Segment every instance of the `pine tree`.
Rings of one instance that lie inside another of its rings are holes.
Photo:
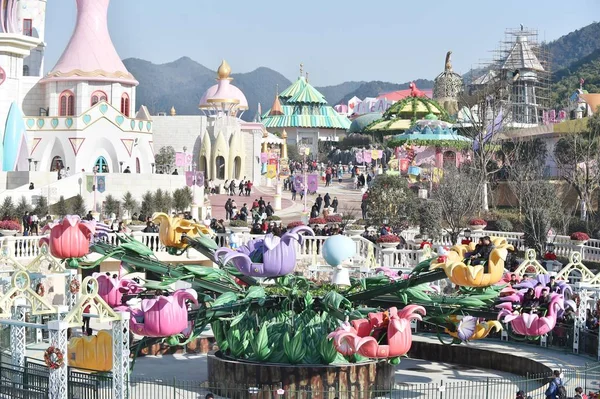
[[[49,212],[47,198],[43,196],[39,196],[37,201],[35,205],[35,207],[33,211],[38,217],[42,218],[46,216]]]
[[[122,205],[123,209],[127,211],[129,215],[130,219],[131,218],[134,212],[138,209],[139,205],[138,203],[130,192],[128,190],[123,196],[122,201]]]
[[[145,218],[151,217],[153,215],[155,208],[155,199],[153,194],[149,191],[148,191],[143,195],[142,200],[141,207],[140,211],[141,215]]]
[[[0,213],[2,217],[2,219],[16,219],[18,216],[16,212],[16,210],[11,197],[6,197],[0,207]]]
[[[60,196],[58,201],[55,206],[56,212],[59,217],[63,217],[69,214],[69,208],[65,199],[64,196]]]
[[[72,213],[81,217],[85,216],[87,212],[84,198],[79,194],[73,198],[72,203]]]
[[[104,203],[104,212],[106,216],[111,217],[112,214],[115,214],[117,217],[120,216],[121,210],[121,203],[114,197],[110,194],[106,196]]]
[[[27,212],[31,211],[31,207],[27,200],[26,196],[21,196],[16,208],[16,214],[20,217],[21,217]]]

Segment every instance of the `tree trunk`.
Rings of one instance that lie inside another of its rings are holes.
[[[489,211],[488,196],[488,184],[487,180],[483,182],[482,204],[482,207],[484,211]]]
[[[452,246],[457,244],[457,242],[460,232],[451,231],[450,233],[451,243],[452,241]]]

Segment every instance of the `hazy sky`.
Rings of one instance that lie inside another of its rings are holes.
[[[538,29],[541,40],[550,41],[593,22],[600,17],[600,0],[580,0],[576,2],[552,0],[445,0],[411,1],[403,0],[358,1],[306,0],[302,1],[276,0],[241,1],[175,0],[112,0],[109,12],[109,28],[117,50],[122,58],[135,57],[163,64],[186,55],[212,69],[216,69],[222,58],[227,59],[234,72],[247,72],[263,65],[278,71],[290,79],[295,79],[299,73],[299,63],[303,62],[315,85],[329,85],[351,80],[376,80],[403,82],[418,78],[434,78],[443,68],[446,51],[452,50],[454,69],[462,74],[477,65],[479,60],[487,58],[503,37],[505,28],[518,28],[519,24]],[[75,0],[48,0],[47,31],[47,70],[55,64],[67,43],[74,27],[76,11]]]

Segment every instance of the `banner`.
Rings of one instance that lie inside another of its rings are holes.
[[[372,160],[371,155],[373,154],[369,151],[365,150],[363,154],[363,161],[366,163],[370,163]]]
[[[260,155],[261,159],[261,163],[267,163],[268,159],[268,154],[266,153],[261,153]]]
[[[186,171],[185,174],[186,181],[186,185],[191,188],[194,184],[194,172],[190,171]]]
[[[406,174],[408,171],[409,164],[409,160],[407,159],[400,159],[400,170],[402,174]]]
[[[174,155],[176,155],[176,161],[175,159],[176,167],[184,167],[186,163],[186,154],[181,152],[178,152]]]
[[[317,192],[318,188],[319,175],[317,174],[311,174],[309,175],[308,176],[307,183],[309,193],[310,192]]]
[[[304,177],[301,175],[297,175],[296,177],[295,175],[293,182],[296,192],[300,192],[304,191]]]
[[[279,158],[279,154],[276,152],[270,152],[269,154],[268,152],[269,161],[273,160],[277,160]]]
[[[358,164],[363,163],[363,153],[362,151],[358,151],[355,155],[356,159],[356,161]]]
[[[281,178],[287,178],[290,174],[289,164],[287,159],[281,159],[280,164],[280,169],[279,173]]]
[[[379,150],[373,150],[372,149],[371,154],[372,159],[376,159],[374,160],[380,159],[380,154]]]
[[[103,193],[105,192],[106,188],[106,176],[97,176],[97,188],[98,192]]]
[[[276,177],[277,173],[277,166],[273,164],[269,164],[267,167],[267,173],[266,175],[268,179],[273,179]]]
[[[86,186],[87,190],[89,193],[93,192],[94,188],[94,176],[89,175],[87,176],[86,177]]]
[[[200,171],[199,171],[197,172],[196,173],[196,185],[199,187],[203,187],[205,183],[205,181],[204,172]]]

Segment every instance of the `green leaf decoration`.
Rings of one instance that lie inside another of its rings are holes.
[[[231,303],[237,301],[237,296],[235,293],[231,292],[226,292],[222,294],[212,303],[214,307],[223,305]]]
[[[267,332],[267,323],[263,323],[263,324],[259,332],[254,338],[251,342],[252,348],[254,352],[254,356],[256,360],[262,362],[266,361],[269,357],[271,353],[271,349],[269,347],[269,340]]]
[[[334,346],[332,341],[325,336],[321,341],[319,345],[319,353],[325,364],[332,364],[336,359],[338,353]]]
[[[254,286],[250,287],[245,297],[245,301],[250,301],[254,299],[265,298],[266,294],[264,288],[260,286]]]

